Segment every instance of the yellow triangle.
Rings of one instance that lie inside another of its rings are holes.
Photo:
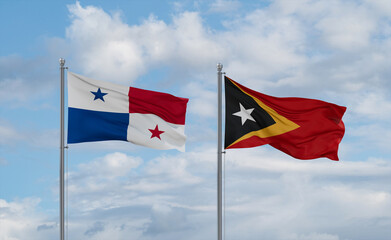
[[[261,107],[272,117],[275,122],[276,123],[272,125],[263,129],[251,132],[244,135],[240,138],[238,139],[229,146],[227,148],[239,142],[254,136],[258,136],[260,138],[264,138],[276,136],[291,131],[300,127],[300,126],[293,122],[289,120],[283,116],[279,114],[273,109],[266,105],[261,101],[257,98],[251,95],[246,92],[241,88],[236,83],[231,81],[236,86],[244,93],[246,94],[255,100],[257,104]]]

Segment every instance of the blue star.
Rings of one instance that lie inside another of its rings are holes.
[[[94,101],[98,99],[101,99],[104,103],[104,99],[103,97],[109,93],[102,93],[100,88],[97,88],[99,89],[95,92],[91,91],[90,92],[95,95]]]

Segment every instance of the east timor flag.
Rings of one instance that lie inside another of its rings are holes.
[[[286,153],[295,158],[306,160],[324,157],[338,161],[338,147],[344,135],[345,129],[342,117],[346,111],[346,107],[339,106],[334,104],[318,100],[292,97],[286,98],[281,98],[269,96],[252,90],[241,85],[226,76],[225,78],[226,119],[225,130],[225,149],[236,148],[248,148],[268,144]]]

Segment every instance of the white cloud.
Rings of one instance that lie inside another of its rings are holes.
[[[164,233],[183,230],[186,224],[186,212],[181,208],[173,208],[169,206],[158,204],[152,205],[151,214],[151,223],[149,223],[147,228],[144,233],[148,235],[156,235]]]
[[[209,12],[214,13],[226,12],[228,13],[233,12],[237,10],[241,7],[241,5],[240,1],[236,0],[216,0],[212,3],[211,4]]]
[[[280,15],[272,11],[267,11],[263,9],[257,9],[243,17],[225,23],[228,31],[221,33],[217,41],[221,43],[226,51],[223,60],[226,70],[230,75],[234,73],[242,79],[250,79],[246,81],[254,84],[256,83],[261,86],[265,84],[269,85],[270,78],[278,76],[284,76],[293,74],[306,60],[306,56],[300,53],[305,42],[304,36],[302,33],[303,29],[295,18]]]
[[[69,6],[72,18],[72,24],[67,29],[67,36],[78,55],[76,60],[78,67],[90,76],[120,82],[128,82],[136,79],[158,65],[191,68],[203,67],[210,61],[214,62],[218,53],[218,45],[212,41],[208,39],[208,32],[204,27],[198,13],[192,12],[184,12],[173,18],[173,23],[169,25],[151,16],[140,25],[127,25],[121,19],[119,13],[109,15],[101,9],[91,6],[84,8],[78,3]]]
[[[228,151],[226,157],[226,232],[228,238],[255,239],[261,235],[269,239],[303,239],[351,239],[364,240],[370,236],[376,239],[384,240],[390,223],[391,190],[388,181],[391,171],[391,166],[388,160],[375,159],[361,162],[347,161],[336,162],[328,160],[301,161],[292,159],[268,148],[257,148]],[[216,154],[213,149],[143,160],[120,153],[109,154],[101,158],[82,164],[70,174],[69,185],[70,223],[69,227],[70,237],[78,239],[90,236],[96,239],[104,239],[110,236],[123,239],[131,234],[140,239],[181,239],[186,236],[190,239],[205,239],[216,231]],[[19,239],[14,226],[19,226],[18,231],[24,234],[49,234],[58,229],[48,217],[37,214],[38,201],[14,204],[13,211],[4,211],[4,206],[9,208],[10,203],[2,201],[0,214],[7,223],[6,236]],[[34,219],[32,226],[19,223]],[[18,224],[8,225],[13,218],[18,218]],[[356,235],[357,229],[363,228],[363,223],[366,227]]]
[[[383,234],[385,230],[384,226],[390,218],[389,204],[391,200],[391,189],[385,183],[374,188],[380,179],[386,183],[391,171],[391,166],[388,161],[346,162],[333,162],[328,160],[300,161],[290,159],[282,160],[278,157],[274,158],[271,154],[261,150],[250,150],[252,151],[228,152],[226,169],[227,189],[226,197],[227,201],[227,236],[238,238],[241,233],[251,231],[241,237],[245,239],[253,239],[253,235],[262,235],[269,239],[306,239],[310,236],[317,236],[327,239],[343,239],[347,236],[352,239],[366,239],[374,233],[381,239],[386,239]],[[360,226],[363,221],[372,222],[376,219],[385,219],[380,223],[368,227],[365,234],[358,236],[349,230],[344,231],[339,228],[343,226]],[[263,158],[258,156],[269,156]]]
[[[372,120],[386,120],[391,119],[391,101],[387,95],[389,95],[379,91],[373,91],[371,92],[365,93],[360,96],[355,95],[355,97],[352,101],[351,106],[352,106],[351,110],[360,115]]]
[[[226,158],[226,201],[227,236],[234,238],[241,236],[245,239],[253,239],[261,234],[269,239],[310,239],[317,236],[321,239],[345,239],[341,236],[354,235],[350,230],[344,231],[343,226],[361,226],[360,218],[366,221],[378,221],[378,223],[366,228],[367,233],[362,237],[353,239],[365,239],[371,234],[381,239],[385,236],[383,227],[391,217],[388,210],[391,202],[391,191],[386,179],[391,175],[391,166],[388,161],[376,159],[362,162],[321,160],[305,161],[294,160],[288,157],[281,158],[281,154],[266,148],[244,150],[228,151]],[[98,221],[102,227],[94,236],[102,240],[110,231],[120,236],[123,232],[114,227],[126,224],[126,219],[118,215],[117,210],[126,211],[127,215],[144,223],[143,227],[131,230],[142,239],[156,236],[160,239],[180,238],[191,235],[195,240],[216,230],[213,228],[215,215],[216,174],[216,155],[213,150],[180,154],[176,156],[158,157],[150,160],[142,165],[134,165],[128,173],[120,178],[102,178],[98,176],[87,179],[70,177],[70,186],[79,186],[79,192],[70,192],[71,212],[90,216],[95,215],[94,219],[85,218],[91,228]],[[79,167],[78,172],[74,172],[71,176],[91,176],[89,168]],[[99,160],[80,166],[90,166],[98,169],[108,167]],[[126,159],[118,153],[110,158],[116,163],[115,158]],[[97,188],[90,186],[87,182],[98,182]],[[78,227],[80,234],[85,233],[90,230]],[[116,216],[117,221],[109,220]],[[285,230],[279,229],[282,224]]]
[[[320,1],[275,1],[267,8],[259,9],[249,13],[246,17],[235,20],[238,24],[236,24],[230,41],[242,38],[247,35],[254,37],[254,43],[243,41],[242,46],[238,46],[238,52],[247,51],[253,54],[242,56],[238,55],[231,59],[227,59],[226,63],[234,60],[242,64],[236,67],[226,64],[230,69],[226,71],[240,73],[251,84],[256,84],[262,87],[276,87],[280,93],[292,89],[308,94],[315,91],[318,96],[325,91],[336,91],[340,94],[358,89],[363,91],[389,85],[386,80],[390,74],[389,68],[384,65],[390,53],[389,48],[389,35],[383,33],[389,19],[369,6],[352,1],[345,2],[337,1],[324,2]],[[232,46],[227,45],[227,49],[232,52]],[[233,28],[230,21],[226,28]],[[351,22],[355,23],[355,27],[349,27]]]
[[[367,6],[367,7],[371,9],[375,14],[376,11],[378,17],[389,16],[390,16],[391,12],[391,5],[389,1],[385,0],[365,0],[363,1]]]
[[[327,15],[318,22],[316,26],[322,33],[323,37],[330,46],[342,49],[343,50],[356,50],[360,48],[367,47],[370,42],[371,35],[376,29],[376,19],[371,15],[366,6],[361,6],[354,2],[347,2],[331,1],[331,3],[327,3],[323,9],[326,13],[327,10]]]
[[[97,76],[101,78],[116,81],[124,81],[124,76],[127,76],[127,79],[133,79],[145,72],[144,63],[141,55],[142,49],[133,42],[134,34],[135,29],[132,29],[121,21],[119,13],[112,16],[106,13],[101,9],[91,6],[85,8],[81,7],[80,2],[75,2],[77,3],[68,7],[71,14],[72,24],[67,29],[66,34],[67,38],[71,40],[73,47],[73,51],[78,52],[76,60],[78,64],[84,71],[84,72],[92,77]]]
[[[133,169],[138,167],[143,162],[140,158],[136,157],[130,157],[122,153],[117,152],[115,153],[109,154],[102,158],[87,164],[80,164],[79,168],[83,172],[82,176],[90,176],[95,175],[96,177],[111,178],[124,176],[128,173]]]
[[[391,129],[385,128],[381,125],[373,124],[363,124],[357,127],[350,127],[349,131],[349,135],[355,137],[356,142],[354,142],[355,148],[360,150],[375,149],[378,151],[386,152],[390,152],[391,150],[389,147],[390,143],[389,139],[391,139]],[[385,125],[388,123],[386,121]]]
[[[211,90],[206,89],[203,85],[207,85],[197,82],[189,82],[185,87],[185,91],[189,99],[191,99],[188,104],[188,110],[189,108],[188,114],[192,114],[195,116],[193,117],[202,118],[208,117],[212,118],[216,116],[217,108],[217,93]]]
[[[39,213],[38,208],[38,204],[42,201],[38,198],[26,198],[21,200],[11,201],[7,201],[3,199],[0,199],[0,222],[1,228],[0,235],[0,239],[9,240],[36,239],[52,239],[58,236],[56,226],[44,229],[42,226],[53,226],[53,222],[48,221],[45,215]]]

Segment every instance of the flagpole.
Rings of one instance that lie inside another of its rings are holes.
[[[222,71],[223,65],[220,63],[217,64],[218,96],[218,143],[217,160],[218,164],[217,177],[218,195],[217,198],[218,231],[218,240],[222,240],[222,75]]]
[[[64,71],[65,59],[61,58],[59,60],[60,65],[61,85],[61,101],[60,122],[60,180],[59,184],[60,192],[60,240],[64,240],[65,233],[64,228],[64,147],[65,149],[64,142],[64,84]]]

